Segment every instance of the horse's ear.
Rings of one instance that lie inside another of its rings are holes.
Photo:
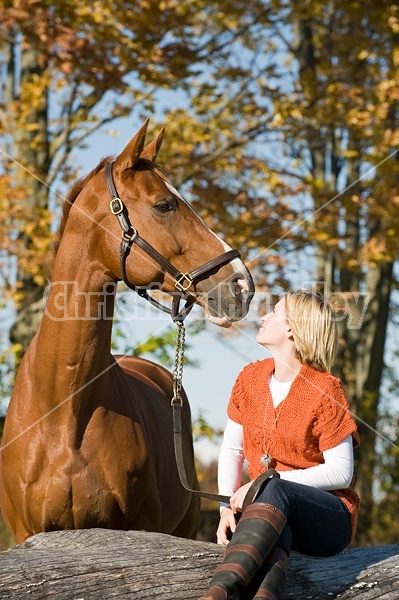
[[[145,147],[141,153],[141,157],[154,161],[156,158],[162,144],[165,128],[163,126],[156,138]]]
[[[115,161],[115,170],[121,172],[128,168],[132,168],[137,162],[143,150],[144,146],[146,133],[149,121],[148,117],[137,133],[130,141]]]

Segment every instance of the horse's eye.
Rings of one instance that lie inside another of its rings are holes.
[[[165,214],[172,211],[176,209],[176,204],[174,200],[164,200],[159,202],[153,206],[154,210],[159,214]]]

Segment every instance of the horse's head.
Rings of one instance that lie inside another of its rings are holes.
[[[148,119],[113,163],[104,169],[99,169],[78,196],[86,197],[86,206],[100,226],[96,244],[103,264],[115,279],[123,279],[139,290],[153,286],[161,287],[163,291],[173,294],[178,290],[186,298],[202,306],[209,320],[221,326],[228,326],[246,315],[254,290],[252,277],[240,258],[232,253],[230,248],[211,231],[168,181],[154,161],[162,142],[163,130],[148,146],[144,145]],[[119,242],[122,234],[124,238],[125,256],[121,264]],[[192,283],[186,274],[197,274]],[[196,271],[203,265],[207,266],[204,273]],[[181,282],[176,287],[176,280],[183,274]],[[228,259],[219,258],[224,254]]]

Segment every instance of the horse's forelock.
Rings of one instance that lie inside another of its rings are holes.
[[[133,170],[153,170],[151,171],[158,170],[156,169],[161,170],[159,166],[156,162],[146,158],[142,157],[140,157],[133,167],[132,166]]]

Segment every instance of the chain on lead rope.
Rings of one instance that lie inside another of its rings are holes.
[[[185,341],[185,328],[183,322],[176,322],[178,328],[176,340],[174,364],[173,375],[173,397],[171,402],[172,407],[177,401],[181,406],[183,402],[181,394],[182,386],[183,369],[184,363]]]

